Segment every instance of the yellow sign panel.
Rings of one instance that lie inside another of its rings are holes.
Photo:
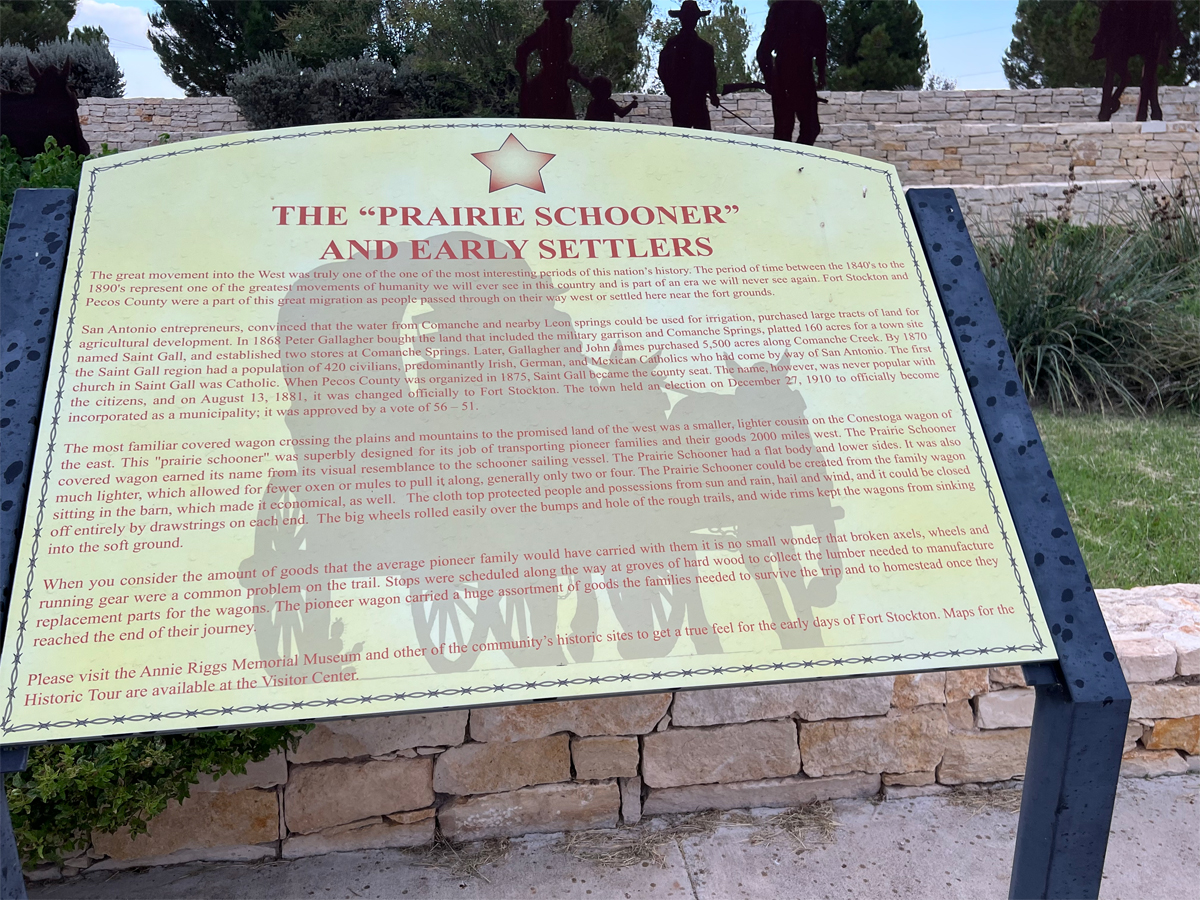
[[[4,655],[4,744],[666,689],[1025,662],[1054,657],[1028,573],[893,167],[861,158],[743,137],[649,127],[480,121],[407,122],[273,131],[150,149],[89,162],[84,172]]]

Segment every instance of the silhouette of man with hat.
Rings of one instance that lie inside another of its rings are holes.
[[[670,16],[680,20],[680,31],[666,42],[659,56],[658,74],[665,91],[671,99],[672,124],[677,127],[712,130],[708,110],[705,104],[706,94],[714,108],[720,105],[714,52],[713,47],[696,33],[696,23],[710,12],[700,10],[696,0],[683,0],[679,9],[669,11]]]
[[[763,74],[767,92],[771,94],[775,139],[790,142],[795,121],[799,117],[800,128],[797,142],[812,146],[820,132],[817,91],[825,88],[827,59],[827,28],[824,10],[816,0],[785,0],[771,5],[756,57]],[[817,79],[814,84],[813,63],[817,66]]]

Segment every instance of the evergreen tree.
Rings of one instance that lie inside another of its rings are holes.
[[[293,0],[157,0],[161,10],[150,14],[149,39],[162,64],[163,70],[188,96],[223,95],[229,77],[248,63],[258,59],[260,52],[285,49],[286,38],[277,26],[299,4]]]
[[[1002,68],[1011,88],[1083,87],[1100,86],[1104,81],[1105,61],[1090,59],[1093,49],[1092,38],[1096,32],[1099,20],[1099,6],[1085,0],[1066,2],[1062,0],[1019,0],[1013,29],[1013,39],[1002,60]]]
[[[1105,61],[1090,59],[1094,48],[1092,41],[1099,25],[1099,4],[1085,0],[1066,2],[1059,0],[1019,0],[1013,30],[1013,39],[1003,58],[1002,67],[1011,88],[1094,87],[1102,85],[1105,71]],[[1193,0],[1176,0],[1175,5],[1179,30],[1183,37],[1182,46],[1175,48],[1169,61],[1159,67],[1159,84],[1176,85],[1200,82],[1200,5]],[[1142,60],[1135,56],[1130,68],[1136,85]]]
[[[929,66],[928,43],[923,27],[923,16],[915,0],[828,0],[824,4],[828,25],[828,83],[831,90],[893,90],[909,86],[920,88]]]
[[[33,50],[43,43],[68,38],[68,25],[75,13],[78,0],[0,0],[0,41],[22,46]]]

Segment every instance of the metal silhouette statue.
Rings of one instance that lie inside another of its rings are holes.
[[[1148,111],[1151,119],[1162,120],[1162,113],[1158,100],[1158,65],[1168,59],[1181,38],[1172,0],[1108,0],[1101,9],[1098,31],[1093,38],[1094,51],[1091,58],[1095,60],[1104,59],[1106,63],[1099,120],[1108,122],[1119,109],[1121,96],[1130,83],[1129,64],[1132,57],[1139,56],[1143,61],[1136,121],[1146,121]]]
[[[700,10],[696,0],[684,0],[679,9],[669,11],[670,16],[680,20],[680,31],[666,42],[659,56],[658,75],[666,92],[671,99],[670,107],[673,126],[678,127],[711,130],[711,123],[705,102],[706,96],[714,108],[721,106],[717,89],[717,77],[713,47],[696,33],[696,24],[702,18],[711,14],[706,10]]]
[[[623,107],[611,98],[612,86],[610,79],[599,75],[587,84],[592,97],[585,114],[585,120],[594,121],[615,122],[617,117],[624,117],[639,105],[635,99]]]
[[[544,0],[542,4],[547,16],[534,31],[517,47],[514,64],[522,80],[519,98],[519,114],[523,118],[575,119],[575,113],[569,81],[575,81],[587,88],[587,83],[571,60],[573,49],[571,17],[579,4],[578,0]],[[528,77],[529,58],[534,52],[538,53],[540,69],[532,79]]]
[[[29,94],[11,91],[0,91],[0,134],[8,138],[18,154],[24,157],[35,156],[44,150],[47,137],[54,137],[60,147],[68,147],[76,153],[87,156],[90,152],[90,148],[81,131],[78,115],[78,101],[68,82],[72,64],[68,57],[61,69],[52,65],[39,70],[29,60],[26,64],[35,84],[33,92]]]
[[[766,90],[771,94],[775,139],[790,142],[797,117],[799,121],[798,143],[813,145],[820,132],[817,91],[825,88],[827,60],[827,30],[825,12],[816,0],[789,0],[775,3],[770,7],[763,34],[756,52],[756,59],[763,73]],[[814,82],[814,61],[817,74]]]

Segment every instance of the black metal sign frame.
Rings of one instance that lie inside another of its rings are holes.
[[[1036,686],[1037,696],[1010,887],[1010,898],[1098,896],[1131,697],[1010,353],[954,190],[928,187],[907,191],[909,206],[983,430],[1060,661],[1025,667],[1027,680]],[[3,556],[4,587],[0,607],[0,642],[7,616],[42,401],[48,381],[47,363],[60,295],[75,191],[43,188],[16,192],[0,274],[4,359],[0,382],[4,479],[0,489],[0,552]],[[0,793],[0,899],[25,896],[6,803]],[[26,765],[24,748],[6,748],[0,758],[0,772],[18,771]]]

